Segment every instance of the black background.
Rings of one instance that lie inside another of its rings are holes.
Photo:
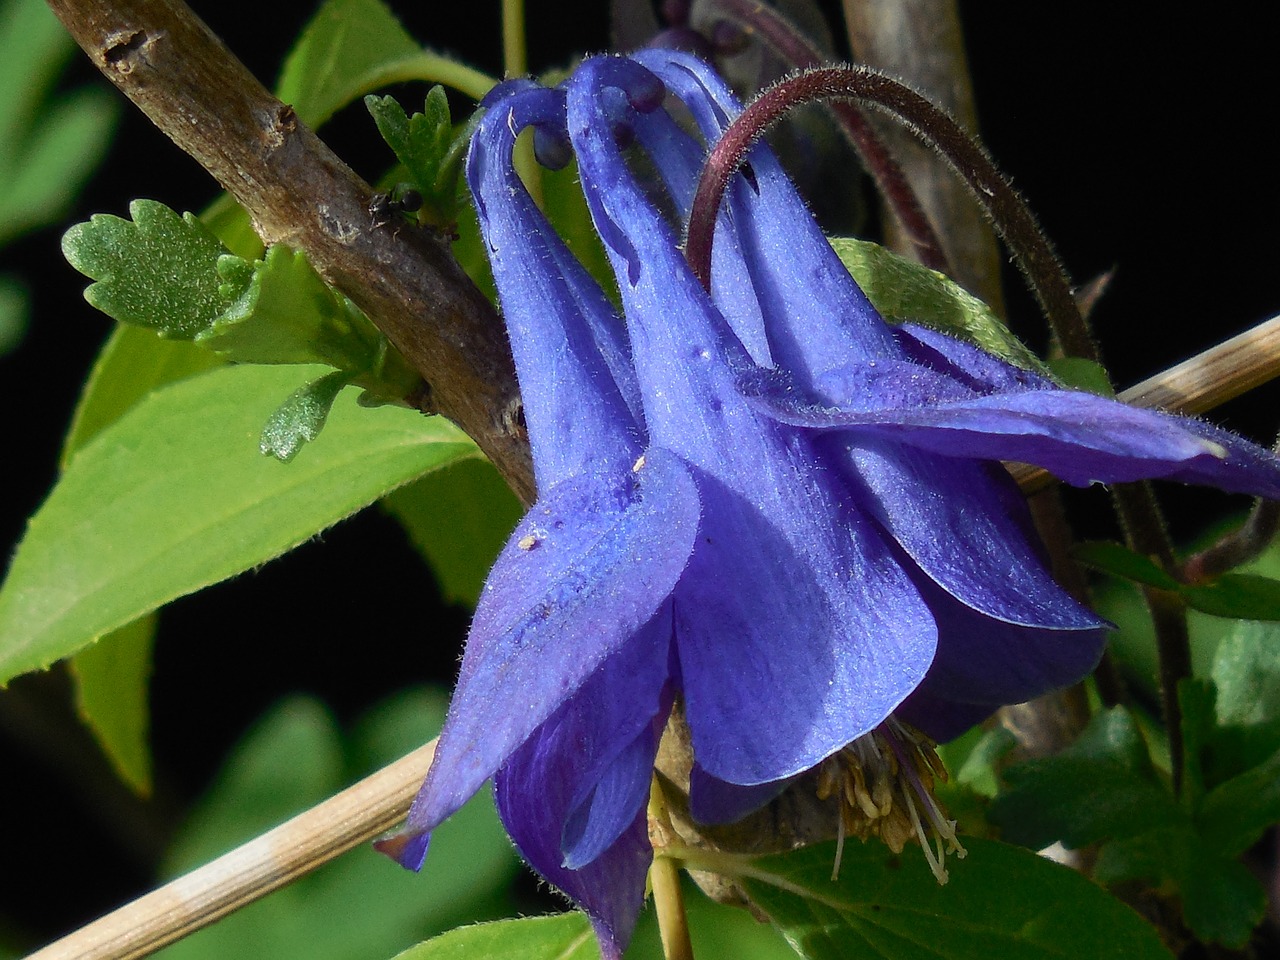
[[[1118,384],[1132,383],[1280,311],[1275,275],[1279,191],[1272,131],[1280,82],[1274,69],[1273,32],[1234,5],[1177,20],[1166,7],[1092,2],[983,2],[961,3],[985,142],[1031,204],[1078,281],[1117,267],[1115,282],[1095,314],[1096,329]],[[183,805],[202,790],[226,750],[262,710],[288,691],[314,692],[346,719],[405,682],[451,678],[468,614],[439,604],[432,581],[391,520],[370,510],[279,562],[165,609],[153,690],[159,798],[140,806],[112,783],[66,706],[66,685],[59,672],[20,680],[0,696],[0,774],[4,804],[0,864],[5,890],[0,915],[23,923],[16,935],[42,942],[147,888],[154,856]],[[67,223],[28,236],[0,254],[0,269],[21,274],[33,290],[34,323],[19,351],[0,359],[4,479],[0,543],[13,544],[54,479],[59,443],[83,377],[108,330],[108,321],[81,301],[84,280],[62,261],[57,242],[65,226],[99,210],[124,215],[130,198],[153,197],[181,210],[200,210],[217,192],[212,180],[128,105],[114,147]],[[262,80],[273,83],[285,50],[314,8],[308,3],[263,4],[224,0],[194,6]],[[393,4],[413,35],[493,73],[501,71],[497,0]],[[602,50],[607,42],[606,5],[527,0],[533,70],[566,64],[575,52]],[[379,174],[387,155],[362,107],[341,113],[324,136],[367,177]],[[1265,388],[1215,415],[1219,421],[1267,444],[1278,424],[1275,390]],[[1230,502],[1212,497],[1194,500],[1172,493],[1175,526],[1185,534]],[[1015,327],[1038,338],[1039,318],[1009,271],[1010,309]],[[77,61],[67,85],[96,79],[87,62]],[[1130,11],[1159,10],[1158,21]]]

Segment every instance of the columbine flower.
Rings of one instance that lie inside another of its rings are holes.
[[[899,720],[936,736],[953,734],[996,708],[1075,681],[1095,665],[1105,625],[1054,585],[1037,553],[1021,498],[994,458],[1042,463],[1072,482],[1166,476],[1274,496],[1280,493],[1280,464],[1259,448],[1210,427],[1062,389],[955,340],[923,330],[887,328],[858,290],[767,153],[759,149],[721,217],[710,297],[681,258],[676,228],[628,164],[624,144],[639,144],[679,213],[688,205],[703,150],[661,107],[668,92],[681,99],[711,140],[737,105],[707,66],[680,54],[651,51],[638,57],[589,59],[558,91],[515,82],[495,93],[474,138],[467,169],[518,367],[540,496],[497,560],[480,601],[437,756],[403,833],[382,845],[408,866],[421,866],[429,833],[493,775],[499,812],[526,860],[590,914],[607,956],[620,954],[640,908],[650,858],[644,811],[657,742],[675,696],[680,696],[693,741],[690,810],[705,822],[729,821],[764,803],[796,775],[821,765],[820,786],[848,798],[848,830],[897,842],[929,820],[940,837],[953,837],[928,797],[928,744]],[[577,155],[585,198],[618,280],[622,319],[533,205],[510,165],[514,137],[531,125],[542,157]]]

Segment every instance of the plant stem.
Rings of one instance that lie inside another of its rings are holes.
[[[881,196],[901,228],[902,233],[919,262],[935,270],[951,275],[953,270],[934,227],[901,167],[863,113],[855,105],[837,100],[827,105],[862,160],[864,168],[873,179]],[[794,67],[807,68],[818,66],[824,61],[822,53],[781,14],[756,0],[716,0],[716,6],[760,36],[783,59]]]
[[[655,775],[652,780],[648,812],[650,836],[654,851],[654,859],[650,869],[650,882],[652,887],[664,960],[694,960],[682,890],[678,861],[665,853],[676,835],[670,823],[660,781]]]
[[[854,60],[898,78],[942,107],[969,133],[977,132],[977,116],[956,0],[843,0],[846,30]],[[946,164],[905,130],[884,125],[878,130],[936,229],[947,258],[953,266],[952,278],[989,305],[998,314],[1003,314],[1002,257],[993,232],[967,190],[946,169]],[[886,242],[901,249],[903,245],[887,223]]]
[[[435,740],[276,828],[32,954],[26,960],[133,960],[150,954],[293,881],[394,826],[402,819],[427,772],[435,751]]]
[[[1025,204],[996,168],[982,147],[947,114],[903,84],[867,67],[820,67],[786,79],[762,92],[728,128],[709,155],[691,210],[685,253],[692,269],[706,286],[709,279],[711,245],[716,215],[723,193],[748,150],[780,116],[800,105],[832,99],[857,100],[887,112],[936,150],[960,174],[1005,240],[1038,299],[1060,344],[1068,355],[1097,360],[1097,350],[1083,324],[1065,274],[1052,247]]]
[[[192,156],[249,212],[263,241],[303,249],[322,276],[348,296],[371,318],[429,385],[420,406],[448,416],[472,436],[524,501],[531,502],[534,490],[527,438],[519,423],[520,400],[507,340],[495,309],[455,262],[445,240],[429,232],[398,225],[396,230],[375,228],[368,211],[373,191],[298,120],[292,109],[275,99],[180,0],[48,0],[52,9],[96,65],[173,141]]]

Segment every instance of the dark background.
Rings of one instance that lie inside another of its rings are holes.
[[[1113,3],[983,2],[961,3],[985,142],[1037,213],[1077,281],[1116,267],[1114,285],[1095,313],[1096,330],[1119,385],[1129,384],[1280,311],[1274,275],[1279,190],[1271,132],[1280,85],[1274,66],[1274,32],[1251,17],[1202,11],[1195,17],[1143,19]],[[452,676],[468,613],[440,605],[433,582],[393,522],[369,510],[277,563],[172,605],[163,612],[153,691],[158,797],[142,805],[114,785],[69,711],[61,672],[18,680],[0,698],[0,776],[4,799],[0,916],[23,921],[18,935],[44,941],[146,889],[153,860],[184,805],[204,788],[223,754],[262,710],[288,691],[316,693],[345,720],[405,682]],[[112,150],[67,223],[30,235],[0,254],[0,269],[22,274],[33,290],[33,324],[22,347],[0,360],[4,478],[0,543],[13,544],[54,479],[59,444],[81,383],[109,325],[80,299],[85,281],[62,261],[57,242],[66,226],[100,210],[124,216],[129,199],[151,196],[181,210],[199,210],[216,195],[216,185],[129,105]],[[269,86],[287,47],[314,9],[311,3],[276,4],[264,19],[261,3],[225,0],[194,6]],[[413,35],[495,74],[500,71],[498,0],[461,4],[392,2]],[[606,5],[527,0],[533,70],[566,64],[575,52],[603,50],[607,42]],[[324,136],[367,177],[377,175],[388,156],[362,106],[341,113]],[[1277,426],[1275,390],[1265,388],[1217,413],[1216,420],[1268,444]],[[1233,502],[1204,495],[1195,500],[1170,493],[1176,529],[1186,535]],[[1010,310],[1015,328],[1039,338],[1039,317],[1009,271]],[[67,78],[68,86],[96,79],[82,59]]]

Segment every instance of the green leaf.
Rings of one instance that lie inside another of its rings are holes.
[[[28,324],[29,309],[27,292],[22,283],[10,275],[0,275],[0,358],[11,352],[19,345],[25,335]]]
[[[327,286],[311,266],[304,253],[277,244],[268,250],[264,259],[250,265],[240,258],[226,255],[218,264],[218,273],[227,282],[223,289],[229,302],[225,312],[196,337],[196,341],[235,362],[269,364],[325,363],[339,369],[358,372],[372,369],[386,346],[381,334],[350,301]]]
[[[305,124],[319,126],[339,109],[369,89],[370,78],[376,76],[388,64],[418,54],[421,48],[405,30],[386,5],[378,0],[327,0],[306,27],[285,62],[276,93],[281,100],[292,105]]]
[[[71,662],[79,715],[93,733],[122,779],[140,794],[150,791],[151,763],[146,736],[148,725],[148,684],[154,617],[148,616],[105,635],[98,642],[74,657]],[[118,324],[96,361],[80,397],[59,461],[64,470],[73,453],[154,389],[217,366],[221,362],[209,352],[182,341],[163,340],[147,329]]]
[[[1147,748],[1134,721],[1122,707],[1096,715],[1077,742],[1057,756],[1028,761],[1005,770],[1009,789],[994,801],[989,814],[1007,839],[1039,850],[1057,840],[1073,848],[1114,837],[1131,835],[1161,826],[1186,823],[1186,817],[1152,767]]]
[[[263,429],[259,445],[260,451],[286,463],[292,460],[305,443],[315,440],[324,426],[333,404],[342,388],[348,384],[348,374],[343,371],[336,371],[309,382],[289,396],[271,415]]]
[[[1280,722],[1280,625],[1243,622],[1236,624],[1219,645],[1212,668],[1212,675],[1217,691],[1217,709],[1220,724],[1255,727]]]
[[[1110,398],[1115,398],[1115,392],[1105,368],[1095,361],[1077,357],[1056,357],[1047,361],[1047,365],[1054,378],[1064,386]]]
[[[94,734],[121,779],[140,795],[150,795],[152,783],[151,757],[148,742],[148,689],[155,632],[156,618],[153,614],[141,618],[105,636],[98,642],[80,651],[70,662],[75,683],[77,712]]]
[[[131,221],[104,214],[94,215],[88,222],[75,225],[64,235],[61,248],[70,265],[95,281],[85,290],[86,301],[116,320],[153,329],[166,337],[189,340],[212,323],[228,305],[221,293],[216,261],[227,252],[217,238],[191,213],[179,216],[161,202],[137,199],[130,204]]]
[[[1077,544],[1072,551],[1078,561],[1093,569],[1124,579],[1165,590],[1178,592],[1191,607],[1215,616],[1238,619],[1259,620],[1280,620],[1280,580],[1255,574],[1227,573],[1210,583],[1196,585],[1179,583],[1150,559],[1113,542],[1096,541]]]
[[[1207,846],[1220,855],[1233,857],[1243,853],[1257,841],[1266,829],[1280,821],[1280,750],[1263,763],[1218,786],[1206,795],[1197,813],[1197,821]]]
[[[6,91],[0,110],[0,247],[19,232],[60,219],[101,157],[119,114],[115,99],[102,87],[83,87],[61,96],[49,96],[59,73],[76,46],[42,0],[8,0],[0,5],[0,89]]]
[[[598,960],[600,953],[595,937],[585,916],[577,912],[553,916],[522,918],[461,927],[396,955],[395,960],[488,960],[499,957],[505,960]]]
[[[497,916],[509,909],[504,892],[519,867],[489,797],[481,793],[433,833],[430,866],[420,874],[404,870],[366,846],[357,849],[159,954],[166,960],[216,960],[236,956],[261,956],[279,960],[344,960],[351,957],[384,957],[459,923]],[[440,730],[448,698],[443,690],[410,690],[380,705],[360,720],[352,735],[343,737],[326,709],[314,701],[295,697],[269,712],[230,755],[211,790],[181,830],[164,867],[168,875],[180,874],[263,832],[429,739]]]
[[[297,379],[321,370],[246,366],[221,368],[152,393],[73,456],[49,498],[31,521],[0,593],[0,683],[20,673],[44,667],[172,599],[254,567],[286,551],[404,483],[453,462],[478,455],[473,442],[448,422],[399,407],[360,408],[352,399],[338,398],[325,431],[294,464],[285,465],[262,457],[257,448],[259,431],[281,395],[296,387]]]
[[[1108,541],[1090,541],[1077,544],[1072,548],[1072,553],[1077,561],[1090,568],[1124,579],[1174,592],[1180,588],[1178,582],[1150,559],[1117,543]]]
[[[1181,586],[1180,591],[1189,605],[1214,616],[1245,620],[1264,621],[1280,621],[1280,581],[1260,575],[1228,573],[1207,584]]]
[[[460,170],[456,155],[451,149],[454,135],[447,98],[443,87],[436,85],[428,92],[423,112],[408,117],[394,97],[365,96],[364,102],[384,139],[404,166],[422,194],[428,221],[440,225],[452,224],[456,219],[458,196],[457,176]]]
[[[878,843],[846,844],[838,880],[830,880],[836,845],[823,844],[752,862],[739,878],[751,898],[778,926],[796,951],[806,958],[891,957],[897,960],[967,960],[1051,958],[1170,958],[1155,931],[1132,910],[1076,872],[1023,849],[988,840],[964,838],[969,857],[949,865],[952,880],[945,886],[937,884],[918,850],[895,855]]]
[[[464,461],[435,472],[390,494],[382,504],[399,520],[417,549],[425,556],[436,575],[444,600],[475,606],[486,575],[524,510],[493,466],[486,460]]]
[[[1237,948],[1243,947],[1265,914],[1266,896],[1261,884],[1237,861],[1213,852],[1193,833],[1185,829],[1171,828],[1149,832],[1105,845],[1094,868],[1097,880],[1111,884],[1143,879],[1155,886],[1176,889],[1182,903],[1184,921],[1198,939]]]
[[[221,365],[223,361],[215,355],[188,342],[162,339],[147,329],[119,323],[97,357],[77,404],[63,449],[60,465],[65,468],[72,454],[103,429],[113,423],[156,389]]]
[[[898,255],[877,244],[852,238],[836,237],[830,240],[836,253],[875,307],[886,320],[899,323],[910,321],[970,342],[1020,367],[1047,373],[1042,362],[1008,330],[1006,326],[987,306],[944,275]]]

